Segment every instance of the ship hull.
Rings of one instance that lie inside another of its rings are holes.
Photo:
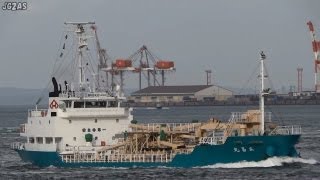
[[[218,145],[213,145],[205,144],[196,146],[192,153],[186,154],[177,154],[172,161],[167,163],[155,162],[67,162],[63,162],[57,152],[46,152],[22,150],[16,150],[19,154],[23,161],[30,162],[35,165],[42,167],[50,166],[63,167],[155,167],[159,166],[174,167],[195,167],[211,165],[219,163],[231,163],[243,161],[259,161],[264,160],[270,157],[298,157],[299,155],[294,146],[298,141],[301,135],[276,135],[274,136],[241,136],[229,137],[224,144]]]

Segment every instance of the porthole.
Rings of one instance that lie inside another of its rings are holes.
[[[69,120],[69,124],[73,123],[72,122],[72,120]]]
[[[95,139],[96,140],[99,138],[96,136]]]
[[[116,119],[116,123],[119,123],[119,119]]]
[[[101,128],[98,128],[99,133],[101,130]]]
[[[87,131],[90,132],[91,132],[91,129],[89,127]]]
[[[96,118],[94,122],[97,123],[97,119]]]
[[[86,129],[84,128],[81,130],[84,132],[86,132]]]
[[[73,141],[76,141],[76,137],[73,137]]]
[[[92,131],[95,132],[96,130],[97,129],[93,128]]]

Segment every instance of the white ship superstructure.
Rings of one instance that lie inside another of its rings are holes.
[[[26,150],[46,152],[45,151],[53,152],[57,151],[61,153],[69,152],[71,147],[82,147],[85,149],[95,150],[101,147],[107,147],[116,144],[123,136],[124,132],[128,130],[129,125],[132,120],[131,112],[133,108],[123,107],[120,104],[127,99],[121,95],[123,94],[117,85],[116,91],[112,92],[108,90],[103,91],[95,86],[95,83],[86,82],[84,63],[82,57],[87,48],[86,39],[89,37],[85,35],[84,25],[95,24],[90,22],[88,23],[65,23],[68,25],[75,25],[75,34],[78,39],[78,72],[79,82],[77,86],[73,83],[64,82],[64,88],[58,89],[58,82],[53,76],[52,81],[54,91],[49,93],[49,100],[48,109],[38,109],[37,107],[28,111],[28,120],[26,124],[21,125],[21,136],[26,137],[26,142],[20,147]]]
[[[49,100],[49,109],[35,109],[29,110],[27,123],[20,126],[23,130],[21,135],[26,137],[27,141],[25,145],[25,150],[44,151],[64,151],[66,148],[76,146],[99,146],[112,145],[116,143],[116,139],[120,137],[127,129],[132,119],[131,108],[120,107],[120,104],[123,98],[110,97],[107,93],[89,93],[84,97],[75,96],[63,97],[63,96],[68,94],[61,94],[61,97],[51,97]],[[92,141],[86,143],[86,134],[88,139],[92,135]]]

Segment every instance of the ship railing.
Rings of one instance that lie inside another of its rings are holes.
[[[246,122],[252,122],[252,120],[255,120],[260,122],[260,118],[261,114],[260,112],[233,112],[232,111],[231,116],[229,121],[231,121],[231,120],[236,123],[237,122],[241,122],[245,123]],[[265,112],[265,122],[271,122],[272,113],[270,112]]]
[[[63,118],[74,117],[90,117],[94,116],[101,117],[101,116],[106,117],[106,116],[111,117],[123,116],[124,117],[128,116],[130,112],[130,110],[125,108],[119,108],[116,107],[112,108],[96,108],[98,109],[92,108],[71,108],[67,109],[64,113],[61,109],[61,112],[59,116]]]
[[[67,146],[66,148],[65,146],[65,151],[69,151],[76,152],[86,151],[91,152],[89,151],[94,152],[97,148],[98,147],[88,146]]]
[[[49,109],[28,109],[28,116],[31,117],[43,117],[47,116],[48,110]]]
[[[63,98],[72,97],[108,97],[111,96],[107,93],[103,92],[96,93],[82,92],[77,92],[73,91],[65,92],[66,91],[62,92],[63,93],[59,94],[59,97],[65,97]]]
[[[174,153],[154,153],[146,154],[148,153],[142,154],[123,154],[119,153],[111,154],[100,153],[102,154],[88,153],[77,153],[73,154],[64,154],[60,155],[61,158],[63,162],[68,163],[87,163],[108,162],[149,162],[162,163],[166,163],[171,162],[175,155]]]
[[[13,142],[15,143],[11,143],[10,148],[14,150],[21,150],[25,149],[24,143],[18,142]]]
[[[154,132],[158,132],[163,129],[167,130],[168,131],[172,131],[185,132],[183,131],[190,132],[194,132],[196,129],[200,124],[201,123],[150,123],[146,124],[139,124],[131,126],[132,131],[137,131],[135,132],[143,131]]]
[[[300,135],[302,133],[302,129],[301,126],[297,125],[294,125],[290,126],[277,126],[274,130],[270,132],[270,135]]]
[[[201,137],[199,141],[199,144],[203,144],[216,145],[223,144],[225,141],[225,137],[221,136],[218,136],[214,137]]]
[[[233,130],[234,126],[234,124],[239,123],[260,123],[261,115],[262,114],[258,111],[250,111],[246,112],[232,112],[225,131],[225,135],[226,137],[230,136]],[[265,112],[265,122],[271,122],[271,116],[272,116],[271,112]]]
[[[79,98],[77,97],[88,98],[109,98],[107,99],[112,98],[112,100],[115,96],[115,94],[110,92],[79,92],[71,91],[67,92],[63,91],[63,92],[59,94],[59,97],[66,98],[74,97]],[[125,97],[118,97],[118,99],[125,99]]]

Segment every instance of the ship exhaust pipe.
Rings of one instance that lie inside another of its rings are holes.
[[[55,78],[56,77],[52,77],[52,81],[54,89],[54,91],[49,93],[49,97],[58,97],[59,95],[58,84]]]

